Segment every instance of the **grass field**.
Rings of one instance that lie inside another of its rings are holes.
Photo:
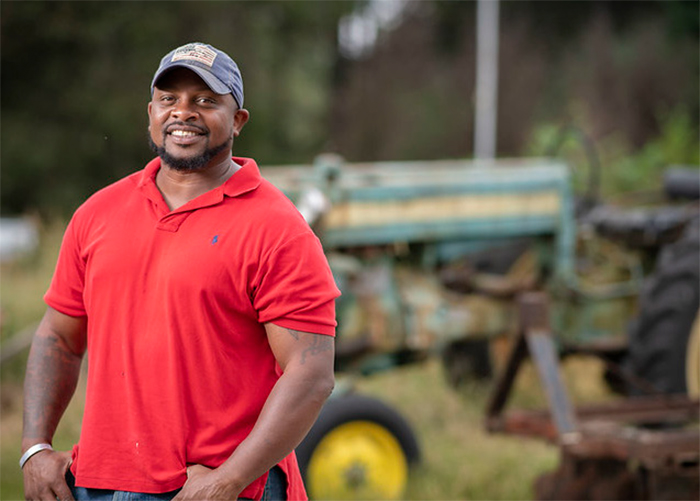
[[[559,457],[556,448],[542,442],[514,437],[489,435],[483,430],[484,410],[491,387],[488,383],[472,383],[457,391],[450,389],[444,379],[439,361],[434,360],[418,365],[398,369],[359,380],[357,387],[361,393],[378,397],[398,409],[414,427],[422,448],[423,462],[411,472],[406,500],[511,500],[532,498],[532,483],[538,475],[555,467]],[[53,225],[44,232],[44,245],[38,255],[2,269],[3,339],[39,318],[44,307],[40,299],[48,284],[60,241],[61,225]],[[22,499],[21,475],[17,463],[20,446],[21,424],[21,376],[26,355],[21,355],[2,368],[0,432],[0,500]],[[600,377],[601,367],[593,360],[569,359],[563,367],[570,390],[576,401],[598,401],[609,397]],[[58,448],[69,448],[79,435],[84,385],[83,381],[58,430],[54,444]],[[512,405],[519,407],[544,406],[544,398],[534,371],[528,364],[519,376]]]
[[[436,359],[420,366],[403,368],[362,381],[359,385],[360,391],[382,399],[401,411],[415,429],[422,447],[423,463],[412,472],[406,499],[419,500],[500,500],[533,499],[532,483],[543,472],[553,469],[559,460],[556,447],[537,440],[511,436],[489,434],[484,429],[484,410],[493,385],[489,383],[470,383],[456,392],[444,382],[442,367]],[[570,393],[576,401],[600,401],[610,398],[608,391],[601,383],[602,366],[594,360],[571,358],[562,368]],[[533,367],[528,363],[523,368],[518,378],[510,407],[525,408],[545,407],[545,399]]]

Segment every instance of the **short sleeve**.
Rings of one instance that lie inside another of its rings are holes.
[[[85,280],[85,264],[80,251],[80,245],[76,233],[76,220],[75,215],[68,226],[64,235],[55,271],[49,288],[43,300],[51,307],[67,315],[74,316],[85,316],[86,312],[83,300],[83,292]]]
[[[272,322],[282,327],[319,334],[334,335],[336,326],[335,315],[335,300],[340,294],[333,277],[319,240],[312,232],[307,231],[290,239],[271,252],[260,266],[254,290],[253,305],[258,313],[258,322],[263,323]]]

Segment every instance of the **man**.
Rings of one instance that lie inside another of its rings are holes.
[[[317,238],[284,195],[262,179],[253,159],[232,157],[232,145],[250,116],[243,106],[243,84],[237,65],[228,55],[206,44],[194,43],[175,49],[163,58],[151,84],[152,99],[148,106],[150,144],[159,156],[141,170],[96,193],[77,210],[67,228],[52,283],[44,299],[49,306],[32,343],[26,374],[22,465],[26,499],[116,499],[124,490],[134,499],[202,499],[271,498],[276,488],[282,498],[299,499],[306,497],[293,451],[311,427],[333,386],[334,301],[338,292]],[[71,452],[54,452],[50,446],[54,431],[74,391],[85,351],[89,357],[86,402],[80,441]]]

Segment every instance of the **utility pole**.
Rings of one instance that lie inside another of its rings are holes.
[[[474,142],[474,159],[493,160],[496,154],[498,75],[499,10],[499,0],[477,0],[477,58],[476,81],[476,104]]]

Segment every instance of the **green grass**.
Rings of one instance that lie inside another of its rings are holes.
[[[411,472],[406,500],[512,500],[533,498],[532,484],[539,475],[555,468],[558,461],[557,447],[535,439],[486,433],[484,426],[485,409],[493,384],[488,382],[469,384],[457,391],[447,386],[439,360],[432,360],[425,364],[402,368],[361,380],[358,385],[359,392],[377,397],[390,404],[402,413],[414,428],[421,444],[423,455],[423,462]],[[562,365],[562,372],[570,394],[576,402],[602,401],[612,397],[601,381],[603,366],[595,360],[571,358]],[[512,400],[508,408],[543,408],[547,404],[533,366],[526,362],[517,378]]]
[[[489,434],[484,431],[484,410],[491,388],[490,384],[470,384],[458,391],[449,388],[444,379],[441,366],[436,359],[422,364],[398,369],[358,380],[357,388],[362,393],[378,397],[398,409],[414,427],[422,448],[423,462],[411,472],[405,500],[498,500],[533,499],[532,484],[537,475],[554,468],[558,460],[557,448],[537,440]],[[2,269],[3,342],[14,332],[39,319],[45,308],[41,299],[52,273],[63,228],[63,224],[55,224],[43,229],[43,248],[36,254]],[[0,500],[22,499],[22,478],[17,462],[20,449],[22,397],[21,382],[26,355],[22,355],[2,370],[0,430]],[[590,360],[570,359],[563,367],[572,394],[576,401],[597,401],[610,397],[601,383],[599,365]],[[58,429],[54,443],[57,448],[67,449],[78,439],[84,395],[83,380]],[[533,408],[544,406],[543,394],[533,367],[527,364],[518,378],[512,406]]]
[[[466,387],[459,393],[449,388],[443,379],[442,369],[436,360],[424,365],[397,370],[360,383],[362,391],[382,399],[398,409],[414,427],[422,448],[423,462],[411,472],[406,499],[418,500],[495,499],[532,499],[531,485],[534,478],[542,472],[553,468],[556,463],[556,449],[538,441],[487,434],[484,430],[484,414],[489,386],[476,384]]]
[[[45,307],[42,298],[50,282],[66,222],[56,222],[40,227],[40,236],[41,246],[36,252],[11,263],[3,264],[1,269],[0,292],[1,329],[0,338],[3,343],[21,331],[36,323],[42,317]],[[22,399],[22,380],[27,355],[26,351],[3,365],[0,371],[0,499],[5,500],[23,499],[22,480],[20,471],[17,463],[20,451]],[[79,432],[81,400],[79,397],[71,406],[57,433],[55,442],[57,446],[68,447],[73,443]]]
[[[40,247],[36,252],[22,257],[17,261],[1,265],[0,300],[2,315],[0,339],[4,340],[40,319],[45,308],[42,298],[48,287],[53,273],[63,233],[66,223],[60,220],[40,227]]]

